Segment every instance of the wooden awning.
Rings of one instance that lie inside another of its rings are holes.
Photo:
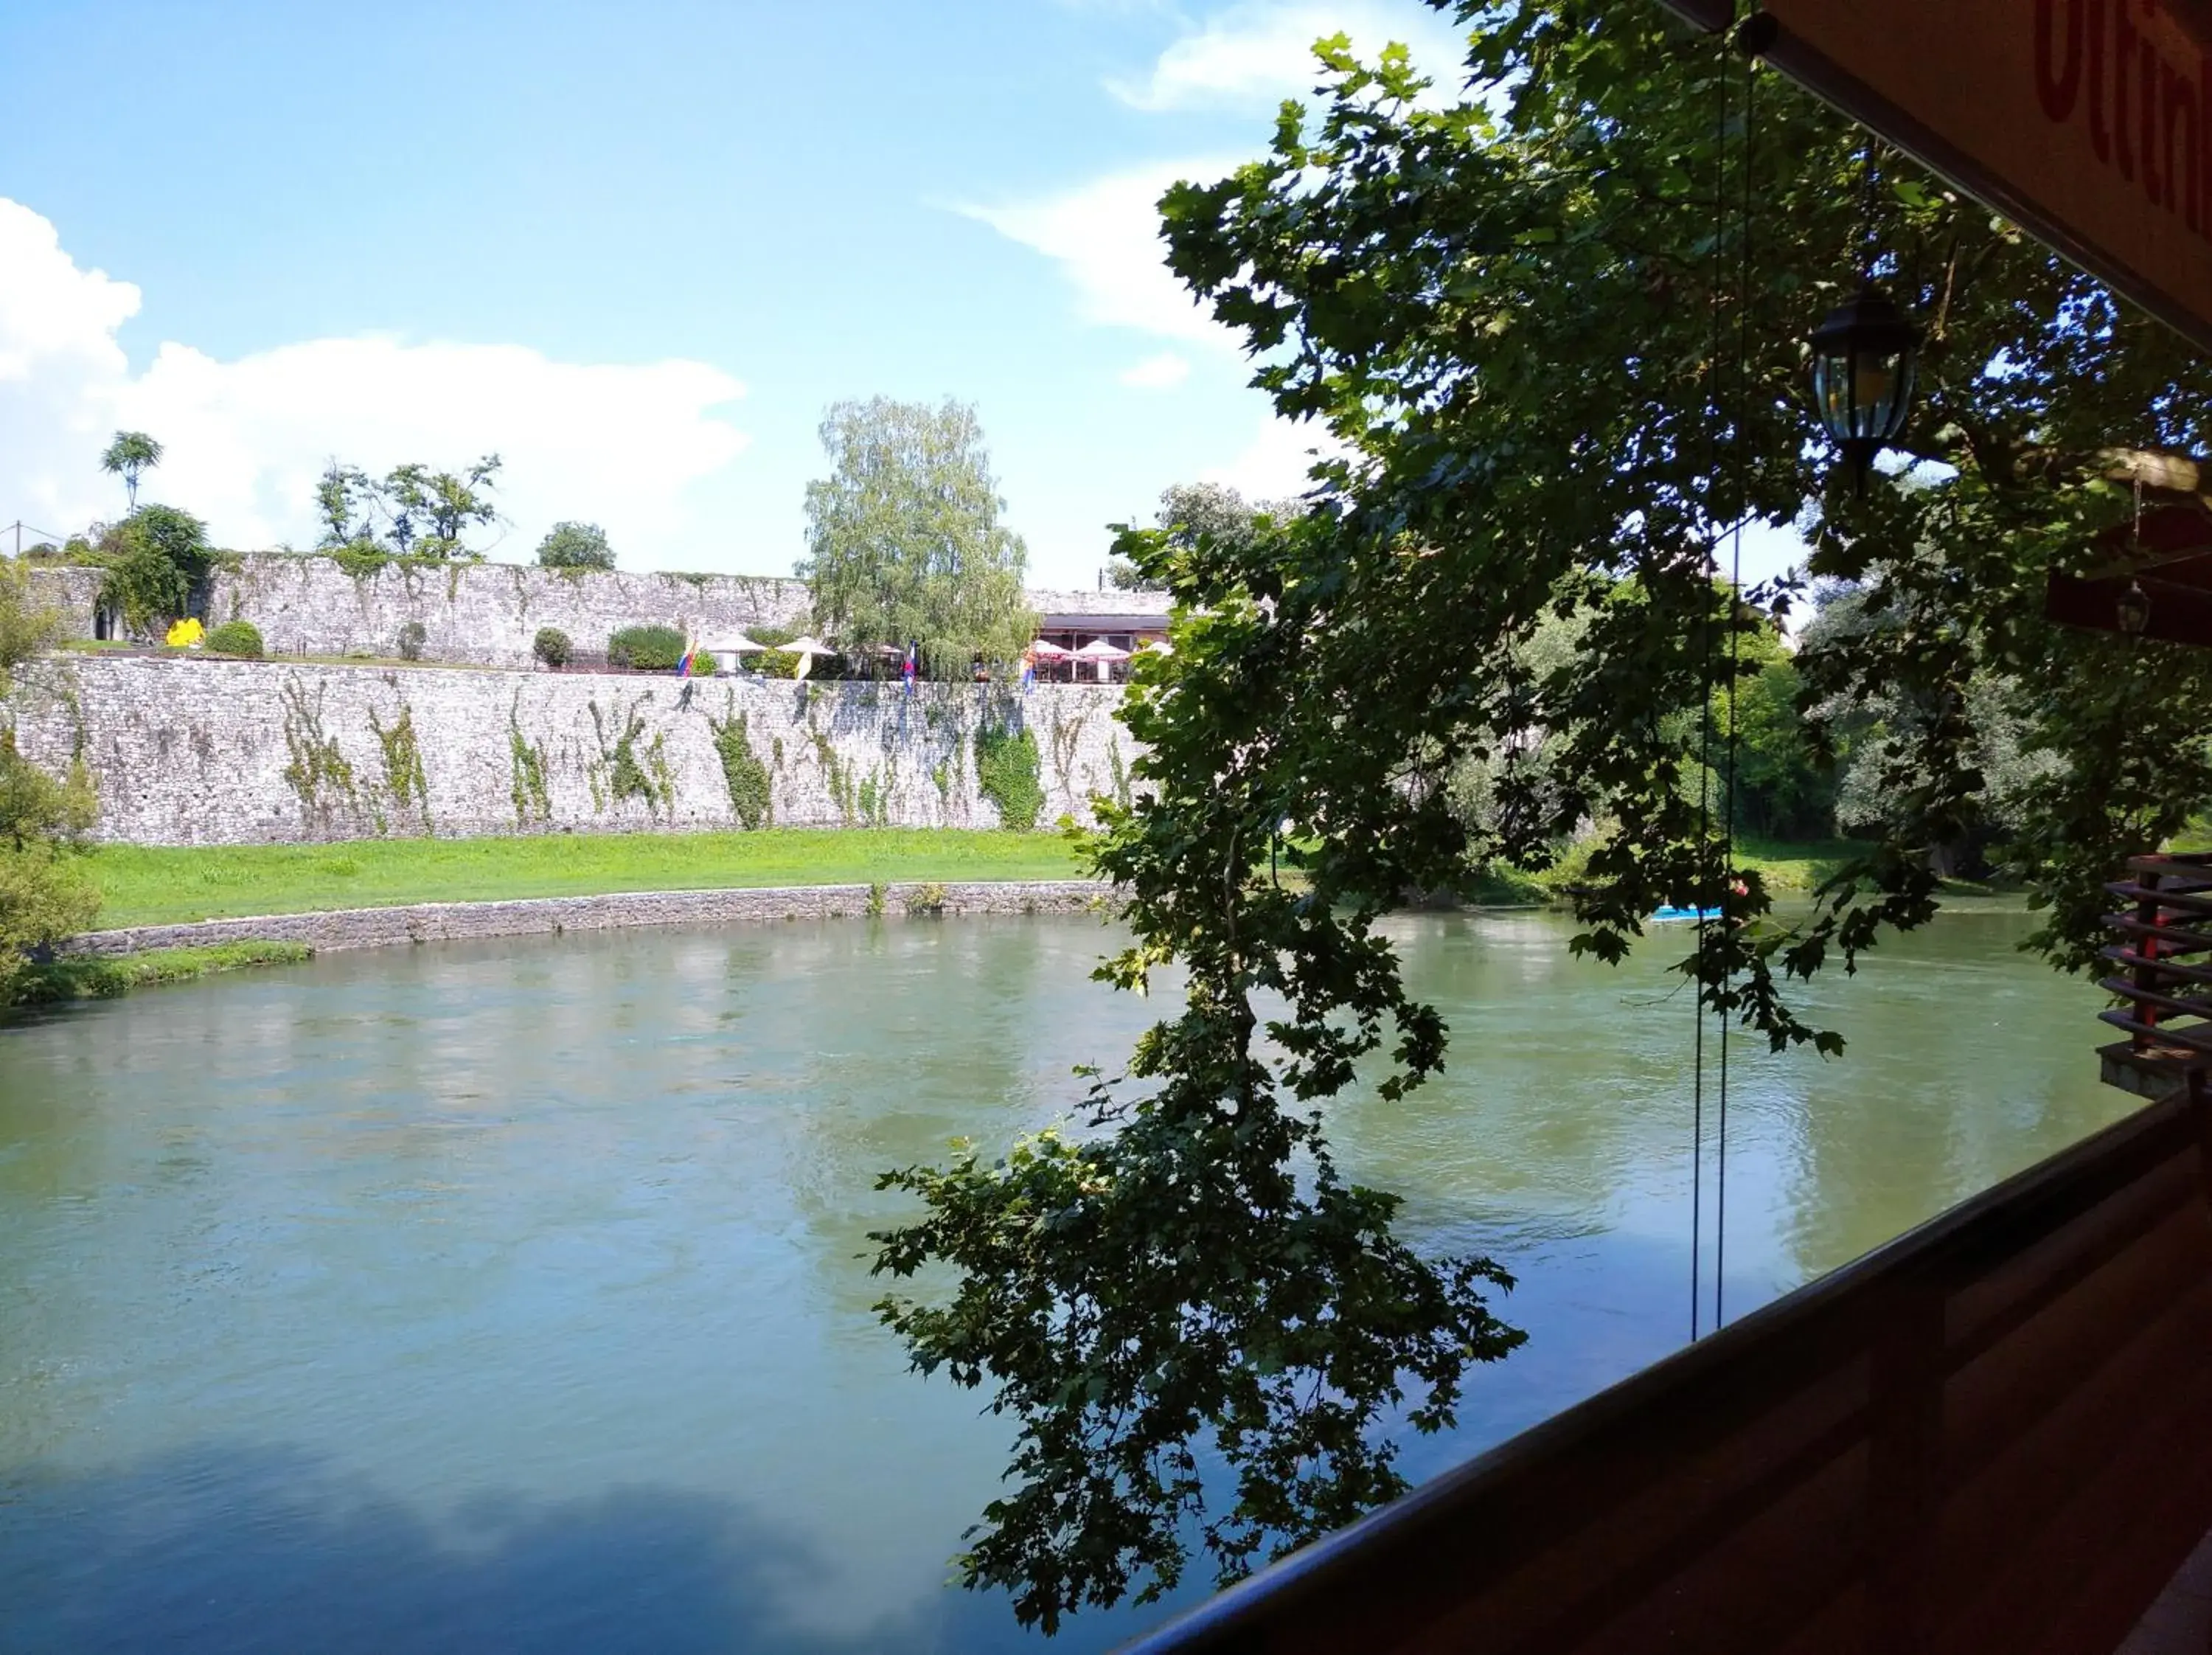
[[[2212,350],[2212,0],[1763,0],[1751,28],[1760,57],[2208,350]],[[1736,9],[1727,0],[1662,0],[1673,9],[1708,31],[1729,27]]]
[[[2132,520],[2110,528],[2099,537],[2100,561],[2079,577],[2052,572],[2046,580],[2045,616],[2069,626],[2117,632],[2125,630],[2121,617],[2132,591],[2139,591],[2145,619],[2140,636],[2212,648],[2212,512],[2196,502],[2162,506],[2145,511],[2139,526]]]

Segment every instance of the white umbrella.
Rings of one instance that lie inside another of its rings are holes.
[[[793,676],[804,679],[811,670],[811,660],[817,657],[835,655],[837,651],[809,634],[777,648],[782,652],[800,657]]]
[[[1165,639],[1157,637],[1149,640],[1140,647],[1140,652],[1154,653],[1163,655],[1170,655],[1174,652]]]
[[[1034,641],[1029,648],[1034,659],[1042,661],[1067,660],[1074,652],[1043,639],[1040,638]]]
[[[739,631],[723,640],[703,644],[698,647],[708,654],[715,655],[729,654],[734,656],[763,652],[769,648]]]
[[[1125,662],[1131,658],[1130,652],[1115,648],[1102,637],[1094,639],[1074,652],[1074,659],[1079,661],[1097,663],[1097,681],[1103,683],[1108,680],[1108,667],[1111,663]]]

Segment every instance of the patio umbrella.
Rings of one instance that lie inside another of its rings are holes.
[[[697,645],[699,652],[718,658],[727,655],[733,669],[739,665],[739,656],[763,652],[768,648],[739,631],[722,640]]]
[[[1109,664],[1127,661],[1131,657],[1130,652],[1118,648],[1102,638],[1096,638],[1073,653],[1077,661],[1097,663],[1097,680],[1105,682],[1108,676],[1106,669]]]
[[[1033,658],[1039,661],[1053,661],[1068,660],[1074,652],[1039,637],[1030,645],[1030,651]]]
[[[810,672],[811,660],[817,657],[834,655],[839,652],[809,634],[778,647],[781,652],[796,655],[800,658],[794,675],[801,679]]]

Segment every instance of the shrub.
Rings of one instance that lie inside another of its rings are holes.
[[[676,629],[660,624],[626,627],[612,634],[608,642],[605,653],[610,666],[648,670],[670,670],[678,666],[685,651],[685,639]]]
[[[1034,734],[1026,728],[994,730],[978,729],[975,739],[978,791],[997,806],[1003,827],[1024,831],[1034,829],[1045,800],[1041,781],[1041,757]]]
[[[769,648],[750,659],[751,670],[765,678],[787,679],[795,678],[797,666],[800,657],[774,647],[791,641],[798,634],[785,628],[753,626],[747,629],[754,641]]]
[[[720,671],[719,664],[714,655],[701,650],[693,655],[690,670],[694,677],[713,677]]]
[[[402,659],[411,662],[421,660],[427,639],[427,629],[421,621],[409,620],[399,628],[398,637],[398,648]]]
[[[605,571],[615,568],[615,557],[602,530],[597,525],[565,521],[556,524],[538,547],[538,563],[544,567],[567,569]]]
[[[234,619],[218,625],[206,635],[205,646],[210,652],[228,655],[258,658],[264,654],[264,640],[257,627],[249,621]]]
[[[532,653],[536,660],[549,668],[557,670],[564,666],[572,656],[572,642],[568,634],[559,629],[549,627],[541,629],[535,635],[532,644]]]
[[[361,538],[334,548],[329,555],[343,571],[356,581],[370,579],[395,561],[393,554],[371,539]]]

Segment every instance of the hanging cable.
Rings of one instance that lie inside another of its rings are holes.
[[[1715,76],[1716,103],[1713,179],[1714,238],[1710,306],[1711,330],[1707,363],[1707,521],[1713,520],[1712,503],[1721,474],[1720,427],[1723,400],[1720,378],[1725,331],[1723,307],[1727,270],[1724,240],[1729,206],[1726,167],[1730,80],[1729,38],[1725,31],[1719,38]],[[1690,1256],[1690,1342],[1700,1336],[1702,1305],[1701,1281],[1705,1005],[1701,989],[1693,995],[1692,1183],[1692,1230]],[[1711,623],[1706,624],[1701,639],[1704,694],[1701,697],[1698,747],[1698,841],[1702,853],[1711,835],[1712,689],[1715,648]],[[1703,957],[1706,938],[1706,905],[1701,893],[1693,893],[1698,955]],[[1718,560],[1708,551],[1708,568]]]
[[[1751,453],[1748,428],[1752,406],[1750,317],[1753,287],[1753,220],[1757,58],[1746,54],[1739,253],[1735,442],[1735,513],[1731,538],[1729,659],[1723,823],[1723,925],[1732,922],[1725,911],[1736,882],[1735,862],[1739,742],[1737,697],[1741,646],[1741,551],[1744,521],[1748,514]],[[1716,1244],[1713,1327],[1723,1325],[1730,1014],[1727,999],[1733,978],[1732,963],[1723,979],[1720,1010],[1717,1123]]]

